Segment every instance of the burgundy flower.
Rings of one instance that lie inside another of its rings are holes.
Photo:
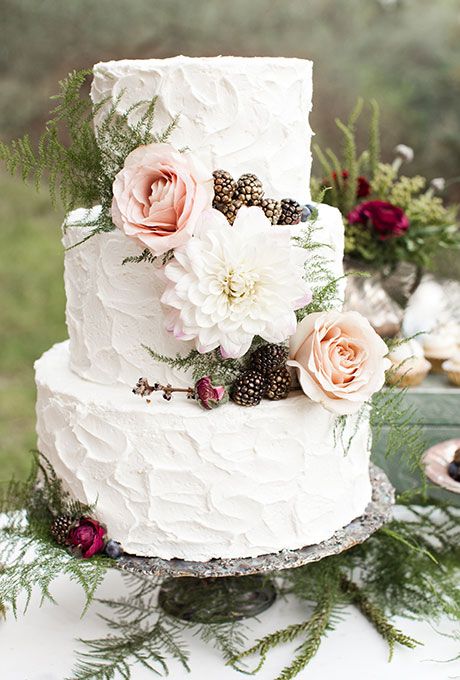
[[[204,408],[209,410],[219,405],[225,395],[225,388],[222,386],[213,387],[210,377],[206,376],[197,381],[195,385],[195,393],[197,399]]]
[[[360,198],[364,198],[368,196],[371,192],[371,186],[368,180],[363,176],[359,176],[357,182],[358,180],[357,197]]]
[[[74,526],[70,529],[67,540],[67,543],[79,552],[83,558],[90,558],[104,549],[104,538],[106,534],[106,529],[98,522],[88,517],[81,517]]]
[[[359,176],[357,179],[357,185],[356,198],[364,198],[368,196],[371,192],[371,186],[367,178],[363,176]],[[349,171],[345,169],[341,173],[342,178],[346,181],[349,176]],[[337,184],[337,174],[335,171],[331,174],[335,184]],[[327,185],[327,179],[323,180],[323,185]]]
[[[348,220],[350,224],[356,224],[371,225],[381,240],[385,240],[389,238],[401,236],[408,230],[410,223],[408,218],[401,208],[387,202],[376,200],[361,203],[350,212],[348,216]]]

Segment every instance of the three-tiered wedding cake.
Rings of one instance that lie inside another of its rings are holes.
[[[214,232],[198,247],[207,217],[188,242],[173,243],[167,258],[122,265],[124,259],[142,254],[149,241],[142,238],[141,228],[150,237],[159,224],[168,240],[180,233],[167,226],[171,206],[187,207],[187,177],[179,198],[180,181],[171,186],[162,178],[154,200],[141,198],[152,190],[152,176],[123,175],[114,194],[114,222],[124,227],[98,234],[65,253],[66,314],[70,340],[54,346],[36,362],[38,446],[74,498],[97,505],[97,516],[128,553],[191,560],[255,556],[322,542],[363,512],[371,497],[369,474],[369,420],[364,408],[337,423],[350,410],[329,408],[331,403],[342,403],[334,392],[324,388],[325,399],[317,396],[326,378],[336,384],[341,369],[348,373],[340,386],[346,392],[354,380],[363,385],[369,376],[353,369],[353,360],[368,361],[371,352],[348,339],[339,346],[335,325],[327,337],[330,366],[311,389],[293,391],[283,400],[264,399],[251,409],[230,401],[213,410],[201,409],[195,400],[175,395],[171,401],[154,392],[146,402],[131,392],[140,376],[146,375],[161,384],[185,388],[194,383],[189,370],[151,359],[144,346],[162,355],[186,357],[195,347],[201,353],[223,344],[224,324],[250,295],[253,302],[263,276],[277,282],[286,277],[284,291],[293,291],[295,272],[301,267],[307,282],[312,248],[291,259],[283,256],[285,242],[271,241],[263,234],[302,236],[303,221],[289,227],[270,224],[260,207],[241,207],[232,227],[220,212]],[[179,58],[101,63],[94,68],[92,98],[97,107],[96,125],[102,125],[110,107],[129,115],[133,127],[143,111],[138,102],[158,96],[152,125],[157,134],[179,115],[169,143],[185,157],[190,153],[212,179],[212,172],[222,167],[234,177],[253,172],[262,183],[266,195],[277,201],[289,196],[302,205],[310,203],[310,130],[308,122],[312,93],[312,63],[301,59],[216,57],[212,58]],[[342,275],[343,227],[339,211],[319,204],[313,236],[337,278]],[[220,321],[211,329],[211,269],[225,250],[216,240],[219,229],[233,229],[226,247],[234,259],[225,276],[225,309],[214,309]],[[244,333],[273,342],[287,341],[296,328],[278,338],[275,327],[279,298],[274,292],[262,312],[272,309],[275,318],[260,330],[253,311],[244,320]],[[97,207],[90,212],[75,211],[66,218],[63,244],[69,249],[90,233]],[[243,244],[247,230],[246,270],[234,264],[238,243]],[[170,206],[153,227],[148,212],[163,201]],[[241,356],[236,350],[232,326],[223,359]],[[130,230],[137,208],[141,205],[136,233]],[[264,274],[256,273],[256,264],[264,256]],[[243,223],[259,223],[257,234]],[[202,324],[194,339],[193,324]],[[202,277],[194,265],[203,263]],[[160,143],[154,153],[164,152]]]

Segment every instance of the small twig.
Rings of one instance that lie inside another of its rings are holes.
[[[163,398],[168,401],[170,401],[173,393],[185,393],[188,399],[196,399],[196,391],[194,387],[181,388],[175,387],[169,384],[165,385],[159,383],[155,383],[151,386],[146,378],[140,378],[132,392],[142,397],[148,396],[154,392],[163,392]]]

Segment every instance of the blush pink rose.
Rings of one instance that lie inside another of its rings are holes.
[[[384,386],[385,372],[390,367],[390,361],[386,357],[388,350],[387,346],[374,330],[367,319],[356,312],[331,312],[309,314],[299,323],[296,332],[291,339],[288,365],[295,367],[302,390],[312,400],[320,403],[329,411],[342,415],[351,414],[357,411],[372,395]]]
[[[213,195],[213,182],[211,174],[202,169],[188,152],[180,153],[168,144],[153,143],[136,149],[127,156],[124,166],[117,175],[113,184],[112,219],[114,224],[129,236],[137,239],[150,249],[154,255],[160,255],[185,243],[192,235],[198,219],[203,211],[211,207]]]

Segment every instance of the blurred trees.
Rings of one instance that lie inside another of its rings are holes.
[[[456,0],[434,3],[429,0],[250,0],[77,0],[0,0],[3,32],[0,48],[0,84],[2,91],[0,110],[0,133],[3,137],[16,135],[42,124],[49,106],[46,98],[56,90],[56,82],[70,70],[110,58],[161,57],[182,53],[193,55],[232,54],[301,56],[315,61],[315,97],[312,125],[317,132],[320,143],[334,145],[338,138],[334,124],[334,116],[345,117],[358,96],[375,97],[381,104],[384,153],[390,154],[396,143],[403,142],[414,147],[416,154],[413,170],[432,176],[460,176],[460,3]]]

